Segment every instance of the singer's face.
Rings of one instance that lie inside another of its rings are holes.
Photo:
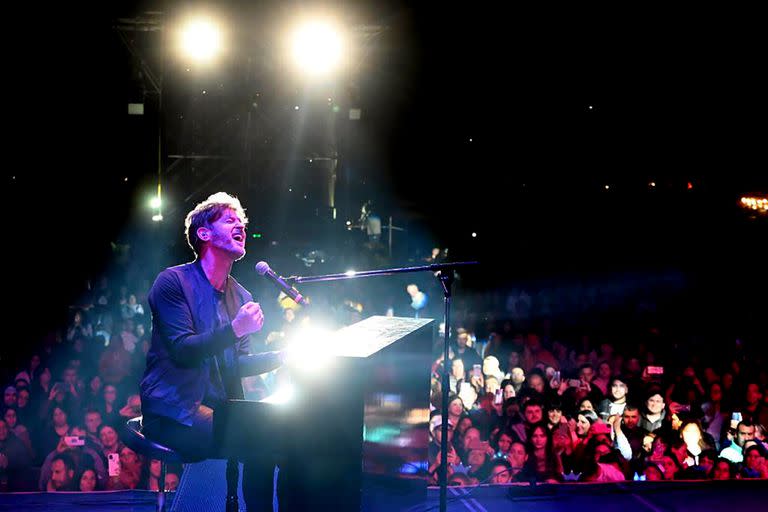
[[[210,243],[212,247],[228,254],[236,261],[244,257],[246,236],[245,225],[239,215],[233,210],[227,209],[222,214],[211,226],[211,238]]]

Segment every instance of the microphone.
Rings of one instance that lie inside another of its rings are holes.
[[[279,289],[289,297],[297,304],[307,305],[308,301],[293,287],[286,282],[282,277],[275,274],[273,270],[269,267],[268,263],[264,261],[261,261],[256,264],[255,269],[257,273],[266,277]]]

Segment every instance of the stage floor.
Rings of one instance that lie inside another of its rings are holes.
[[[579,511],[598,512],[652,512],[732,510],[768,510],[768,480],[743,480],[739,481],[665,482],[633,482],[596,484],[578,483],[539,486],[499,485],[481,486],[474,490],[467,488],[448,488],[449,503],[447,509],[452,512],[494,512],[498,511],[515,512],[575,512]],[[409,512],[425,512],[439,509],[439,488],[428,488],[427,506],[414,508]]]
[[[529,486],[507,485],[481,486],[473,490],[469,488],[448,488],[448,509],[452,512],[560,512],[564,511],[613,512],[656,512],[730,510],[768,510],[768,480],[743,480],[739,481],[711,482],[630,482],[618,484],[570,484]],[[0,494],[0,511],[44,511],[149,512],[155,510],[156,494],[149,491],[115,491],[95,493],[30,493]],[[439,510],[439,488],[429,488],[426,500],[414,507],[402,506],[404,493],[369,489],[374,506],[365,512],[393,511],[428,512]],[[174,496],[171,492],[168,497],[170,502]]]

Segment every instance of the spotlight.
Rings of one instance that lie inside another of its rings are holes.
[[[181,49],[186,55],[199,62],[209,62],[220,54],[223,46],[221,28],[211,19],[203,17],[189,20],[183,27],[180,32],[180,45]]]
[[[291,53],[298,68],[312,75],[325,75],[337,70],[340,66],[344,50],[343,38],[339,29],[327,22],[315,21],[303,24],[294,31],[292,36]]]
[[[159,209],[161,206],[162,202],[160,197],[158,196],[154,196],[150,201],[150,207],[153,209]]]

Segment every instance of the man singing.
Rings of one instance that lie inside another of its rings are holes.
[[[152,337],[144,375],[140,385],[143,416],[143,431],[149,438],[174,449],[188,462],[215,457],[212,432],[213,410],[228,398],[244,398],[239,377],[270,371],[283,363],[283,352],[272,352],[249,355],[249,335],[261,330],[264,320],[262,310],[249,293],[230,274],[233,263],[244,257],[247,219],[238,199],[220,191],[213,195],[190,211],[185,220],[187,241],[197,257],[194,262],[166,269],[159,274],[148,295],[152,316]],[[255,475],[246,465],[244,479],[266,480],[255,484],[267,491],[272,489],[272,473],[261,467]],[[271,506],[272,494],[259,498]],[[249,510],[263,507],[249,505]]]

